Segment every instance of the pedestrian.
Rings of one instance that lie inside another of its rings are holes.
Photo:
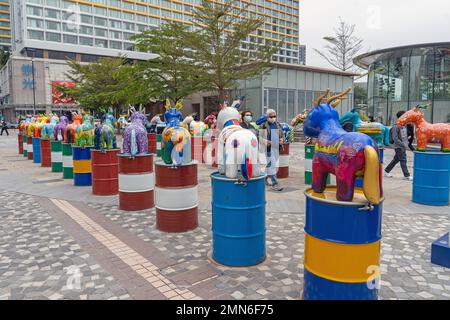
[[[401,127],[396,124],[391,128],[391,141],[395,149],[395,155],[393,159],[390,164],[386,168],[384,174],[385,178],[386,177],[392,178],[394,176],[390,173],[396,165],[400,162],[401,168],[403,172],[404,176],[404,180],[412,181],[413,179],[410,174],[408,170],[407,163],[407,157],[406,150],[408,147],[408,142],[407,127]],[[399,111],[397,114],[397,118],[399,118],[405,114],[405,111]]]
[[[247,110],[247,111],[242,112],[241,115],[242,120],[240,124],[242,128],[249,130],[252,132],[258,137],[258,131],[252,123],[253,119],[253,114],[252,112]]]
[[[415,151],[413,144],[415,137],[415,128],[413,124],[408,124],[407,127],[407,134],[409,143],[408,146],[411,151]]]
[[[3,118],[1,122],[1,127],[2,127],[0,135],[2,136],[4,131],[6,131],[7,135],[8,136],[9,136],[8,127],[8,126],[5,120]]]
[[[268,109],[265,115],[256,121],[256,125],[260,126],[260,147],[265,149],[266,159],[268,159],[266,170],[267,176],[266,181],[266,185],[270,186],[269,178],[271,181],[272,190],[279,192],[283,190],[278,181],[277,174],[278,170],[277,163],[279,159],[279,151],[284,143],[283,134],[281,126],[277,119],[276,111],[272,109]]]

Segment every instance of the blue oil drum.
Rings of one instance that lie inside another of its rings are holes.
[[[41,162],[41,139],[36,137],[34,137],[32,138],[33,154],[33,163],[35,163],[40,164]]]
[[[92,170],[91,155],[91,151],[92,147],[81,147],[73,146],[73,170],[74,186],[92,186]]]
[[[266,228],[265,219],[266,195],[265,181],[266,175],[262,175],[247,182],[242,183],[237,180],[228,179],[216,172],[211,175],[212,183],[212,223],[213,259],[223,265],[234,267],[244,267],[256,265],[264,261],[266,257]]]
[[[311,188],[305,192],[306,201],[305,248],[303,299],[308,300],[377,300],[380,277],[380,262],[383,201],[378,205],[369,205],[361,189],[355,189],[355,197],[353,202],[341,202],[336,200],[336,187],[329,186],[323,194],[317,196]]]
[[[448,206],[450,198],[450,153],[437,152],[433,152],[415,152],[414,157],[414,163],[413,190],[412,201],[419,204],[434,206]]]
[[[380,148],[379,151],[379,156],[380,164],[383,165],[384,161],[384,148]],[[358,188],[363,188],[363,179],[361,178],[359,178],[355,180],[355,187]]]

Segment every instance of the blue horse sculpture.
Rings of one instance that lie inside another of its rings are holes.
[[[108,150],[117,149],[117,141],[115,133],[116,121],[115,117],[110,113],[106,113],[102,118],[102,123],[95,128],[95,133],[94,142],[96,150]]]
[[[363,191],[368,201],[373,204],[379,204],[382,198],[381,169],[379,163],[378,148],[374,140],[364,134],[344,131],[340,125],[338,112],[334,108],[339,101],[349,93],[351,88],[342,93],[328,98],[329,91],[315,102],[314,107],[308,115],[304,123],[304,134],[309,137],[317,138],[313,163],[313,190],[319,194],[325,192],[327,175],[331,173],[336,176],[337,186],[336,198],[340,201],[353,201],[355,179],[363,176]]]
[[[383,148],[383,144],[389,147],[390,143],[390,129],[382,124],[377,122],[364,122],[361,118],[356,108],[351,111],[346,113],[341,117],[339,121],[342,126],[350,122],[353,126],[353,132],[358,132],[366,134],[373,138],[376,142],[379,148]]]

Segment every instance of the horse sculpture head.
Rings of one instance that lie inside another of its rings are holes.
[[[422,111],[422,109],[426,109],[428,106],[423,105],[425,106],[417,106],[410,110],[406,112],[403,116],[398,119],[397,124],[400,126],[405,126],[410,123],[416,124],[416,125],[425,120],[425,117]]]
[[[337,125],[340,129],[339,120],[339,115],[335,108],[342,100],[352,89],[348,89],[340,94],[327,98],[329,94],[329,90],[314,103],[314,107],[312,109],[309,113],[304,123],[304,134],[309,137],[317,138],[325,126],[335,126]]]
[[[227,102],[226,102],[221,106],[221,110],[217,118],[217,122],[216,126],[218,130],[223,130],[225,127],[233,125],[240,125],[240,122],[241,116],[239,112],[240,107],[242,106],[245,100],[245,97],[241,97],[240,99],[233,102],[232,106],[229,106]]]

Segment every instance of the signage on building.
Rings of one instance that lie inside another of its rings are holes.
[[[72,98],[68,97],[64,97],[64,95],[59,89],[60,86],[72,88],[76,85],[74,82],[60,81],[53,81],[52,84],[52,103],[55,104],[74,104],[76,103]]]
[[[22,85],[23,83],[23,89],[28,89],[32,90],[35,89],[35,82],[33,78],[33,72],[34,74],[33,65],[31,64],[23,64],[21,69],[23,78]]]

